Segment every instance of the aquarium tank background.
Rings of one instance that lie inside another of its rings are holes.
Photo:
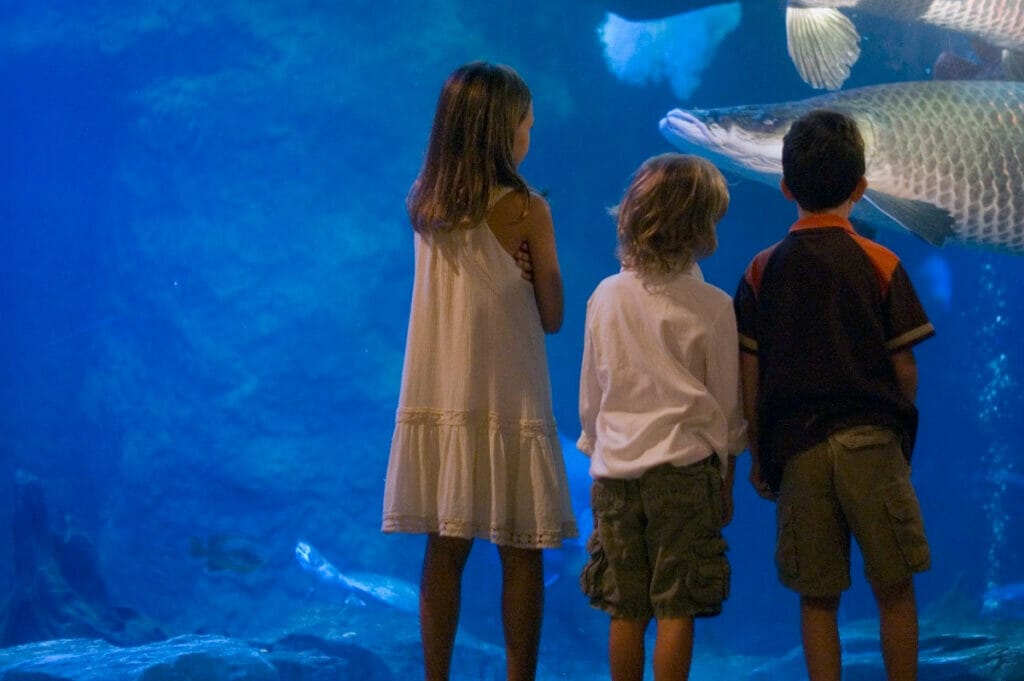
[[[824,93],[804,83],[786,52],[785,2],[492,2],[282,1],[12,2],[0,3],[0,532],[0,679],[422,679],[415,598],[424,538],[380,534],[381,496],[400,378],[412,279],[412,234],[404,210],[404,196],[419,168],[439,87],[452,68],[476,58],[511,64],[532,87],[537,125],[522,174],[551,201],[565,286],[566,316],[562,332],[547,338],[554,401],[576,512],[585,533],[589,522],[587,460],[575,448],[577,387],[586,299],[600,279],[616,271],[614,223],[607,214],[644,158],[674,149],[658,127],[669,110],[796,102]],[[875,238],[901,256],[938,331],[918,349],[921,424],[913,468],[933,555],[933,568],[918,578],[922,679],[1024,679],[1024,462],[1022,250],[952,239],[940,248],[906,231],[880,229]],[[739,461],[735,518],[727,530],[734,579],[723,615],[697,623],[694,679],[802,679],[797,598],[777,584],[774,565],[774,509],[748,486],[749,457]],[[846,9],[860,35],[861,55],[841,89],[932,80],[943,51],[977,63],[960,78],[1008,78],[975,39],[950,29],[872,15]],[[588,607],[576,584],[584,549],[578,541],[545,555],[546,601],[540,679],[607,679],[606,616]],[[719,250],[702,265],[707,280],[732,293],[750,256],[782,236],[796,213],[773,184],[730,170],[731,208],[719,228]],[[471,554],[453,670],[456,680],[504,677],[496,551],[479,541]],[[857,566],[840,611],[847,678],[881,678],[873,602]],[[991,140],[991,154],[1024,154],[1012,115],[1005,138]],[[304,554],[330,563],[319,575],[302,567]]]

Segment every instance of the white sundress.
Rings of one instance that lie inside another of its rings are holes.
[[[415,234],[415,277],[400,395],[386,478],[382,528],[383,532],[437,533],[443,536],[486,539],[496,544],[524,548],[553,548],[578,534],[572,511],[568,484],[553,412],[544,336],[532,288],[485,222],[473,229],[456,229],[426,236]],[[491,206],[507,192],[506,188],[492,197]]]

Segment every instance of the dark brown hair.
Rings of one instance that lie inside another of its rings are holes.
[[[807,211],[818,212],[840,205],[851,196],[865,172],[864,142],[855,121],[845,114],[827,110],[815,110],[803,116],[793,123],[783,140],[782,161],[784,181],[796,202]]]

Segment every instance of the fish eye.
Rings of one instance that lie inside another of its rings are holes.
[[[767,111],[762,110],[753,115],[754,120],[763,126],[770,127],[774,127],[778,120]]]

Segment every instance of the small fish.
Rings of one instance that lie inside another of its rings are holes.
[[[801,77],[814,88],[839,89],[848,77],[852,66],[860,57],[859,34],[854,24],[839,8],[872,14],[886,18],[914,23],[918,22],[963,33],[1010,52],[1024,52],[1024,0],[789,0],[786,9],[786,23],[788,51]]]
[[[852,217],[873,226],[906,229],[936,246],[952,240],[973,246],[1024,254],[1024,82],[924,81],[878,85],[827,94],[800,101],[705,110],[672,110],[660,123],[661,132],[676,148],[693,153],[702,153],[724,169],[776,186],[781,178],[781,140],[795,119],[814,109],[825,108],[844,112],[856,120],[866,143],[868,193],[856,206]]]
[[[418,588],[408,582],[389,576],[372,573],[360,574],[356,573],[344,574],[322,556],[315,548],[305,541],[298,541],[295,548],[295,556],[301,567],[317,576],[322,582],[338,585],[344,588],[367,596],[398,610],[412,614],[419,613],[419,595]]]
[[[246,573],[254,571],[263,566],[265,561],[259,554],[254,551],[249,541],[243,537],[224,533],[216,533],[209,535],[205,543],[199,538],[194,536],[190,538],[190,556],[205,559],[207,569],[211,571],[227,571],[239,573]]]

